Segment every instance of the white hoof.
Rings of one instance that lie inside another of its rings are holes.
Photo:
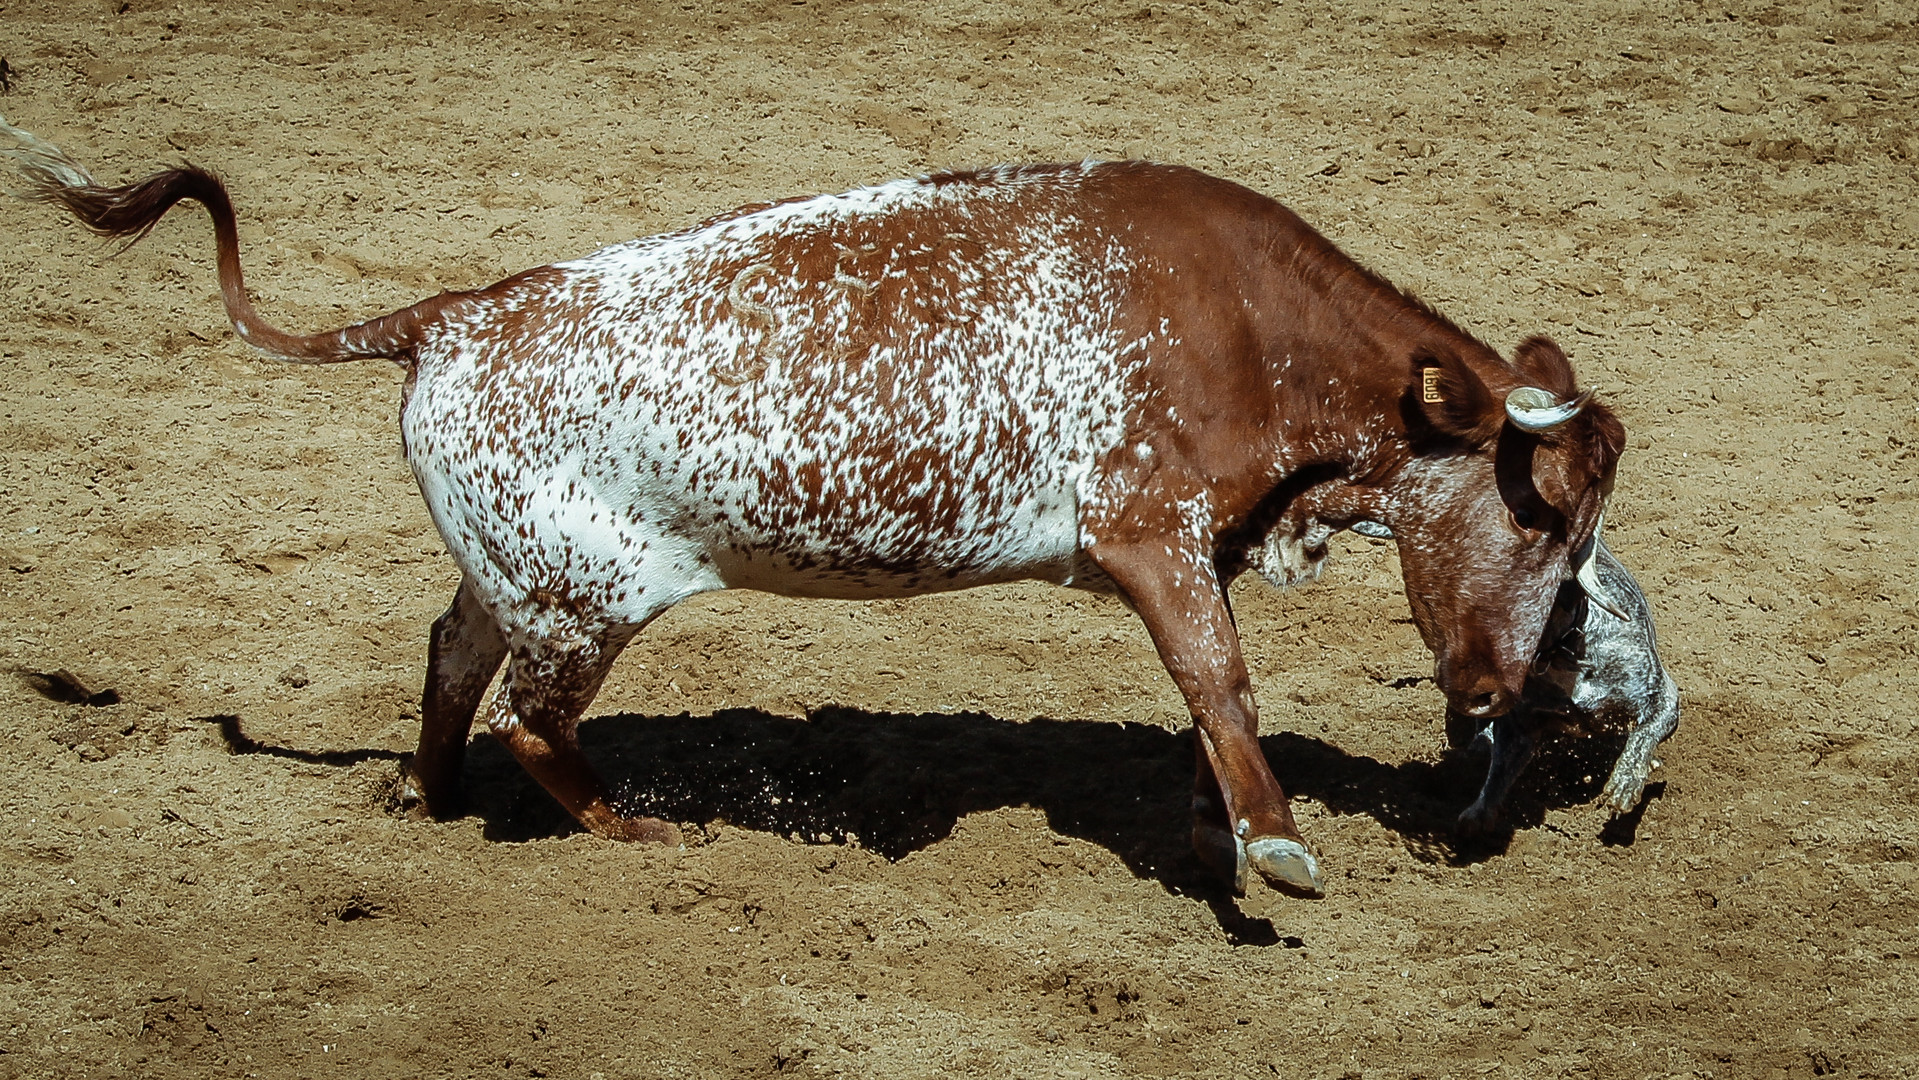
[[[1245,844],[1246,858],[1268,883],[1286,892],[1313,898],[1324,897],[1324,883],[1315,858],[1298,841],[1277,837],[1263,837]]]

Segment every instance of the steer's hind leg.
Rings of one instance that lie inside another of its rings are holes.
[[[558,640],[552,638],[512,650],[502,691],[495,697],[487,722],[526,770],[590,832],[611,839],[678,843],[678,829],[661,819],[627,816],[614,807],[608,789],[582,753],[577,738],[577,723],[598,690],[615,659],[634,632],[630,629]]]
[[[1162,537],[1139,543],[1095,545],[1089,552],[1125,595],[1143,620],[1166,667],[1178,685],[1195,720],[1202,754],[1216,781],[1223,808],[1203,805],[1208,793],[1196,793],[1194,839],[1199,856],[1218,865],[1230,851],[1233,864],[1220,866],[1243,892],[1248,867],[1275,886],[1294,894],[1323,896],[1323,884],[1317,865],[1298,831],[1284,795],[1257,742],[1257,713],[1239,641],[1210,557],[1198,551],[1170,553]]]
[[[403,775],[402,802],[410,806],[421,806],[436,819],[457,817],[463,810],[462,773],[468,734],[483,695],[505,655],[506,646],[496,622],[477,599],[468,581],[463,581],[450,607],[433,623],[429,646],[428,669],[422,699],[422,725],[418,747]]]

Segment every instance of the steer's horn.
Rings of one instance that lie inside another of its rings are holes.
[[[1575,555],[1576,579],[1591,602],[1621,621],[1631,622],[1630,616],[1611,594],[1599,577],[1596,566],[1596,557],[1603,520],[1603,514],[1594,529],[1593,533]]]
[[[1594,396],[1596,389],[1588,389],[1569,402],[1562,403],[1552,394],[1536,387],[1522,386],[1510,392],[1506,397],[1505,408],[1509,420],[1520,429],[1529,432],[1544,432],[1560,426],[1578,414]]]

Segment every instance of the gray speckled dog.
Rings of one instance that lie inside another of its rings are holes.
[[[1679,717],[1679,691],[1658,657],[1652,614],[1639,584],[1596,535],[1593,567],[1613,612],[1592,600],[1578,582],[1568,582],[1560,591],[1518,706],[1469,736],[1490,750],[1489,768],[1477,799],[1459,817],[1460,831],[1467,836],[1482,835],[1499,827],[1507,794],[1535,751],[1539,734],[1551,728],[1568,728],[1581,733],[1626,734],[1626,741],[1601,796],[1615,814],[1629,813],[1638,802],[1654,767],[1656,747],[1675,730]],[[1378,538],[1390,537],[1390,531],[1372,521],[1356,521],[1352,531]],[[1470,718],[1449,715],[1449,730],[1474,730]]]
[[[1639,801],[1655,762],[1656,747],[1675,730],[1679,719],[1679,691],[1659,659],[1651,610],[1636,580],[1598,539],[1594,566],[1610,597],[1626,618],[1605,610],[1576,586],[1562,589],[1519,706],[1482,729],[1475,738],[1490,742],[1490,764],[1478,798],[1459,817],[1461,832],[1475,836],[1497,828],[1510,787],[1533,753],[1538,734],[1550,726],[1566,725],[1583,732],[1624,733],[1628,736],[1601,795],[1615,815],[1630,812]]]

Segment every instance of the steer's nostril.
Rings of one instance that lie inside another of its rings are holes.
[[[1502,691],[1495,690],[1466,696],[1459,711],[1474,718],[1487,719],[1498,715],[1505,711],[1506,696]]]

